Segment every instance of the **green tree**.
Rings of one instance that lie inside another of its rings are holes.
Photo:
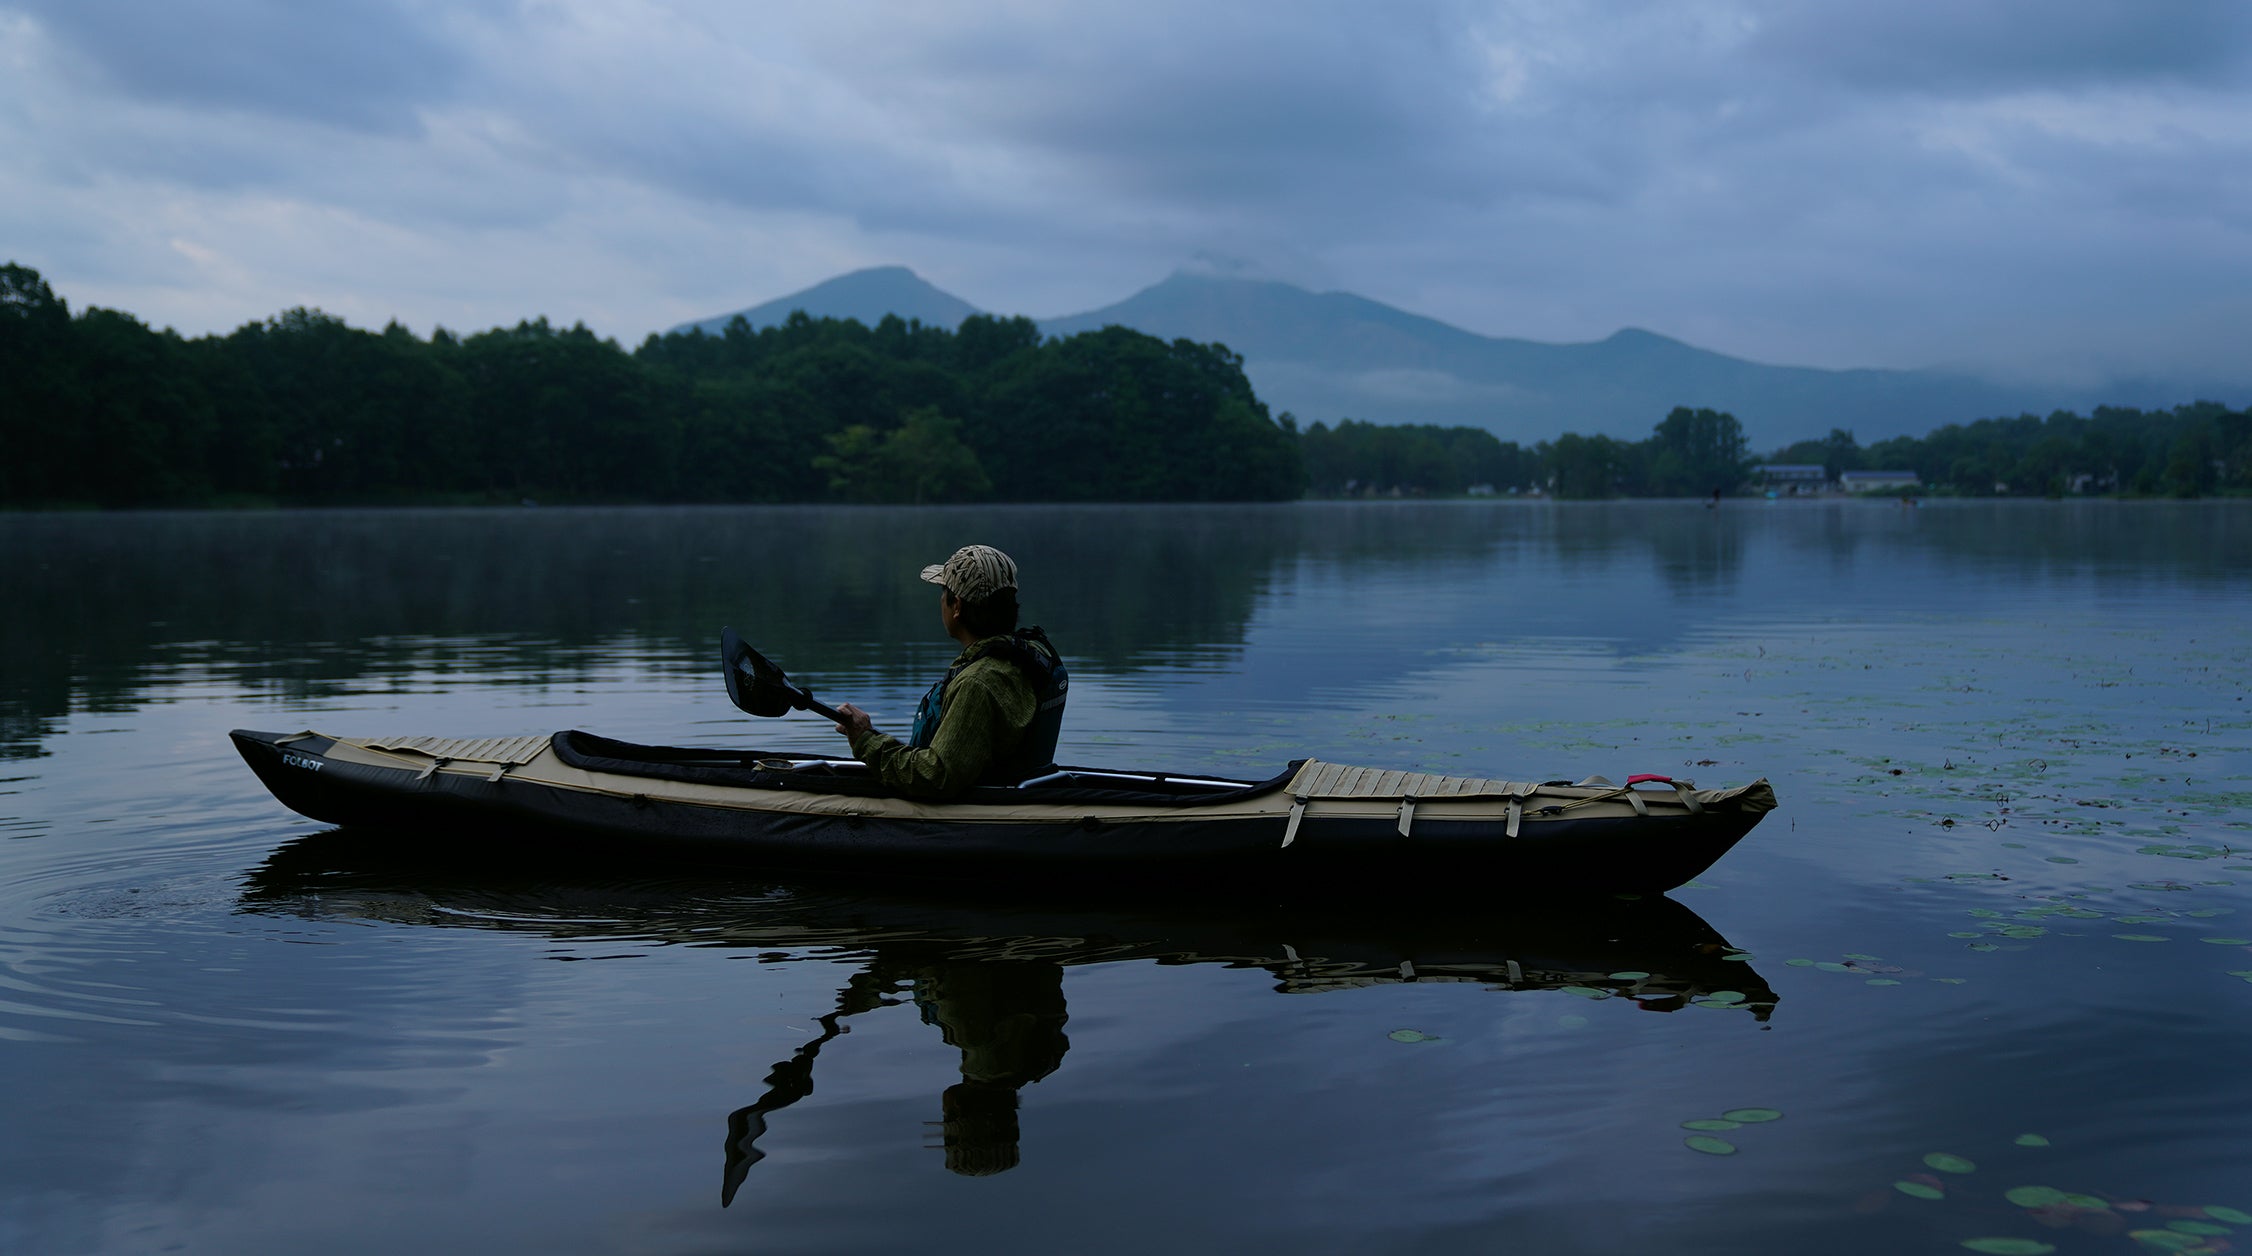
[[[1648,487],[1660,495],[1697,496],[1734,490],[1743,480],[1749,465],[1748,446],[1740,422],[1731,414],[1706,408],[1675,407],[1655,428],[1645,451]]]

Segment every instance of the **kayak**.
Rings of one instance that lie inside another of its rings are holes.
[[[645,746],[578,731],[504,738],[360,737],[234,730],[233,743],[277,800],[303,815],[338,826],[455,833],[486,854],[535,858],[566,843],[618,856],[697,860],[755,869],[832,869],[911,880],[968,876],[992,883],[1071,883],[1092,888],[1147,878],[1186,887],[1243,883],[1362,887],[1376,880],[1464,890],[1663,892],[1686,883],[1728,852],[1776,803],[1768,781],[1712,791],[1662,776],[1529,782],[1352,767],[1305,758],[1266,780],[1070,767],[1013,786],[979,787],[950,802],[919,801],[890,794],[859,762],[754,751]]]

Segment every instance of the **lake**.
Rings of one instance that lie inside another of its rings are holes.
[[[2252,1217],[2252,756],[2252,507],[2232,502],[1781,502],[1561,504],[1507,501],[1219,507],[792,508],[0,515],[0,1252],[1457,1252],[2220,1252]],[[477,736],[582,728],[636,741],[833,753],[843,741],[813,716],[757,722],[727,704],[715,658],[730,623],[828,701],[854,700],[896,731],[953,653],[917,569],[974,540],[1019,560],[1026,608],[1072,663],[1063,761],[1264,778],[1295,757],[1524,779],[1661,772],[1715,787],[1771,778],[1783,805],[1710,872],[1662,899],[1445,901],[1044,903],[758,878],[464,864],[293,816],[265,793],[225,740],[230,727]]]

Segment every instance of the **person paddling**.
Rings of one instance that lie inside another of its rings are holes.
[[[883,784],[906,796],[936,800],[952,798],[977,785],[1013,785],[1052,769],[1068,688],[1068,674],[1057,651],[1039,627],[1020,629],[1016,563],[996,547],[974,544],[959,548],[945,563],[924,567],[921,579],[941,586],[940,624],[963,648],[945,675],[921,699],[907,742],[875,730],[867,713],[849,703],[839,705],[837,731],[847,737],[855,757],[871,766]]]

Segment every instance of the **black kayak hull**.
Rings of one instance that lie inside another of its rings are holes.
[[[908,880],[955,878],[1099,887],[1154,880],[1177,886],[1259,884],[1360,888],[1385,883],[1470,890],[1662,892],[1687,882],[1728,852],[1775,803],[1766,783],[1698,795],[1711,801],[1688,810],[1638,802],[1631,812],[1597,789],[1548,791],[1589,814],[1549,815],[1491,800],[1407,800],[1402,812],[1390,797],[1293,798],[1291,774],[1171,806],[1139,795],[1130,803],[1084,788],[981,791],[962,804],[913,804],[855,789],[782,788],[744,767],[707,769],[656,757],[640,762],[599,753],[651,750],[560,733],[595,748],[516,764],[412,758],[349,739],[236,730],[231,738],[275,798],[300,814],[335,825],[457,837],[465,855],[518,859],[570,849],[614,860],[681,860],[761,871],[845,871]]]

